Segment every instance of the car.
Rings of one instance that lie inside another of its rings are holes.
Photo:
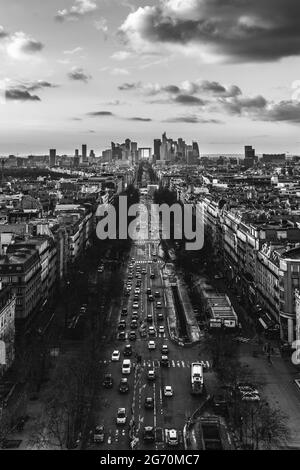
[[[134,302],[133,305],[133,309],[138,309],[139,307],[139,303],[138,302]]]
[[[253,401],[257,402],[260,401],[260,395],[256,393],[250,392],[244,392],[246,393],[242,393],[241,396],[242,401]]]
[[[155,295],[155,298],[160,298],[160,292],[156,291],[154,295]]]
[[[173,392],[172,386],[164,386],[164,396],[167,397],[173,397],[174,393]]]
[[[128,393],[129,391],[128,379],[126,378],[121,378],[119,386],[119,392],[122,393]]]
[[[140,294],[140,288],[135,288],[135,294]]]
[[[131,280],[133,279],[133,275],[129,273],[127,277],[130,281]]]
[[[146,294],[148,294],[148,295],[152,293],[150,292],[152,292],[150,287],[149,286],[146,290]]]
[[[259,394],[259,392],[256,388],[255,386],[250,383],[246,382],[241,382],[237,384],[237,386],[238,390],[243,393],[252,393]]]
[[[141,274],[137,272],[135,277],[137,278],[135,279],[141,279]]]
[[[137,312],[133,312],[132,315],[131,319],[134,320],[138,320],[138,316],[139,317]]]
[[[104,269],[105,268],[98,268],[97,271],[99,273],[103,273]]]
[[[102,425],[97,425],[94,430],[93,437],[93,439],[94,443],[98,444],[99,443],[103,443],[104,441],[105,434],[104,433],[104,426]]]
[[[152,271],[150,274],[150,279],[155,279],[155,275]]]
[[[148,348],[149,350],[153,350],[156,349],[156,345],[154,341],[149,341],[148,344]]]
[[[147,274],[147,270],[145,269],[143,269],[142,272],[143,275],[146,275]]]
[[[165,329],[163,325],[162,325],[160,326],[159,327],[159,334],[164,334],[165,333]]]
[[[119,361],[120,357],[120,352],[118,350],[114,350],[116,351],[113,351],[111,359],[114,363],[115,362]]]
[[[124,340],[126,339],[126,335],[125,331],[120,331],[117,336],[117,339],[120,340]]]
[[[141,280],[137,280],[136,282],[136,286],[139,287],[141,286]]]
[[[136,319],[134,319],[133,321],[132,319],[130,326],[132,329],[136,329],[138,328],[138,324]]]
[[[105,374],[103,382],[103,387],[106,388],[112,388],[113,386],[113,381],[112,374],[110,373],[106,373],[108,374]]]
[[[144,442],[154,442],[155,440],[155,432],[154,428],[150,426],[146,426],[143,431],[143,438]]]
[[[129,340],[133,341],[137,339],[136,334],[136,332],[134,331],[130,331],[129,336]]]
[[[168,367],[169,367],[169,361],[168,356],[164,355],[162,355],[160,362],[161,366]]]
[[[129,344],[127,344],[124,349],[123,354],[125,357],[129,357],[132,356],[132,346]]]
[[[123,316],[127,316],[128,312],[128,309],[126,308],[122,308],[121,315]]]
[[[173,429],[166,429],[166,441],[168,445],[174,447],[172,446],[177,446],[179,442],[178,435],[178,434],[177,430]]]
[[[148,380],[152,381],[155,380],[155,370],[153,369],[148,369],[147,374],[147,376]]]
[[[159,300],[157,303],[156,301],[156,307],[157,309],[161,309],[162,308],[162,304]]]
[[[163,355],[167,355],[168,353],[168,347],[165,343],[164,345],[162,345],[161,351]]]
[[[118,325],[118,330],[125,330],[126,328],[126,322],[125,320],[121,320]]]
[[[131,290],[127,289],[124,294],[127,298],[128,297],[130,296],[130,291]]]
[[[145,397],[144,403],[144,407],[147,409],[153,409],[154,407],[154,401],[153,397]]]
[[[126,424],[127,418],[126,413],[126,409],[124,408],[118,408],[116,420],[117,425]]]
[[[153,262],[157,262],[157,258],[155,257],[153,257]]]
[[[157,320],[162,321],[164,318],[163,314],[160,312],[158,312],[157,315]]]
[[[134,301],[138,301],[140,297],[139,294],[134,294],[134,298],[133,296]]]
[[[156,335],[155,334],[155,328],[152,326],[151,325],[148,329],[148,332],[150,336]]]
[[[153,318],[151,314],[147,314],[147,315],[146,319],[148,323],[152,323],[153,322]]]
[[[154,298],[152,294],[151,293],[148,297],[148,300],[151,302],[155,301],[154,300]]]

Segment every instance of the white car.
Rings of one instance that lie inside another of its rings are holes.
[[[134,302],[133,305],[133,309],[138,309],[139,307],[139,303],[138,302]]]
[[[154,341],[149,341],[148,344],[148,349],[150,350],[154,350],[156,349],[156,345]]]
[[[159,326],[159,332],[160,334],[164,334],[165,333],[165,329],[164,326]]]
[[[114,362],[116,362],[120,360],[120,352],[118,350],[114,350],[116,351],[113,351],[111,359]]]
[[[140,288],[135,288],[135,294],[140,294]]]
[[[152,326],[150,326],[148,330],[149,335],[154,336],[155,334],[155,328]]]
[[[119,408],[117,412],[117,416],[116,420],[117,424],[126,424],[127,417],[126,414],[126,409],[124,408]]]
[[[162,303],[161,302],[157,302],[156,304],[156,308],[161,309],[162,307]]]
[[[171,386],[165,386],[164,389],[164,396],[167,397],[172,397],[173,395],[173,390]]]
[[[168,445],[173,446],[177,446],[179,441],[178,440],[178,434],[177,430],[173,429],[167,429],[166,432],[166,440]]]

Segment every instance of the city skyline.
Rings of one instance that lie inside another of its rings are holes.
[[[237,2],[226,2],[202,0],[131,0],[55,0],[41,7],[37,0],[18,1],[13,0],[8,4],[0,0],[1,21],[0,36],[0,53],[2,59],[0,121],[1,127],[0,154],[43,154],[53,147],[61,154],[71,154],[84,141],[99,154],[115,139],[122,141],[128,137],[148,148],[165,130],[168,135],[198,142],[201,153],[240,154],[247,143],[253,145],[259,153],[270,152],[299,154],[300,148],[297,125],[300,121],[298,58],[300,52],[298,20],[299,6],[295,0],[252,1],[242,5]]]

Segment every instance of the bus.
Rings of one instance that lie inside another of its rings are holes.
[[[203,390],[203,381],[204,383],[203,376],[203,367],[201,363],[200,362],[196,362],[191,364],[191,393],[194,394],[201,394]]]

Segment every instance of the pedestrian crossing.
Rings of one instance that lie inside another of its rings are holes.
[[[169,367],[172,368],[190,368],[193,361],[173,360],[169,360]],[[161,367],[160,360],[144,360],[140,363],[142,367],[151,369]],[[201,365],[202,365],[204,369],[210,369],[211,365],[209,361],[199,361]],[[100,360],[99,363],[100,364],[108,365],[112,363],[117,364],[117,362],[114,362],[110,360]],[[132,362],[133,367],[137,366],[137,362]]]
[[[116,428],[116,429],[109,428],[105,432],[104,442],[101,445],[107,444],[110,445],[117,443],[125,439],[128,439],[128,433],[125,428],[121,429]],[[156,439],[156,443],[162,443],[162,444],[166,442],[166,437],[168,429],[166,428],[156,428],[155,431]],[[179,443],[183,443],[183,433],[180,429],[178,432],[178,437]],[[142,431],[142,427],[140,425],[139,429],[140,433]],[[96,445],[92,441],[90,445]]]

